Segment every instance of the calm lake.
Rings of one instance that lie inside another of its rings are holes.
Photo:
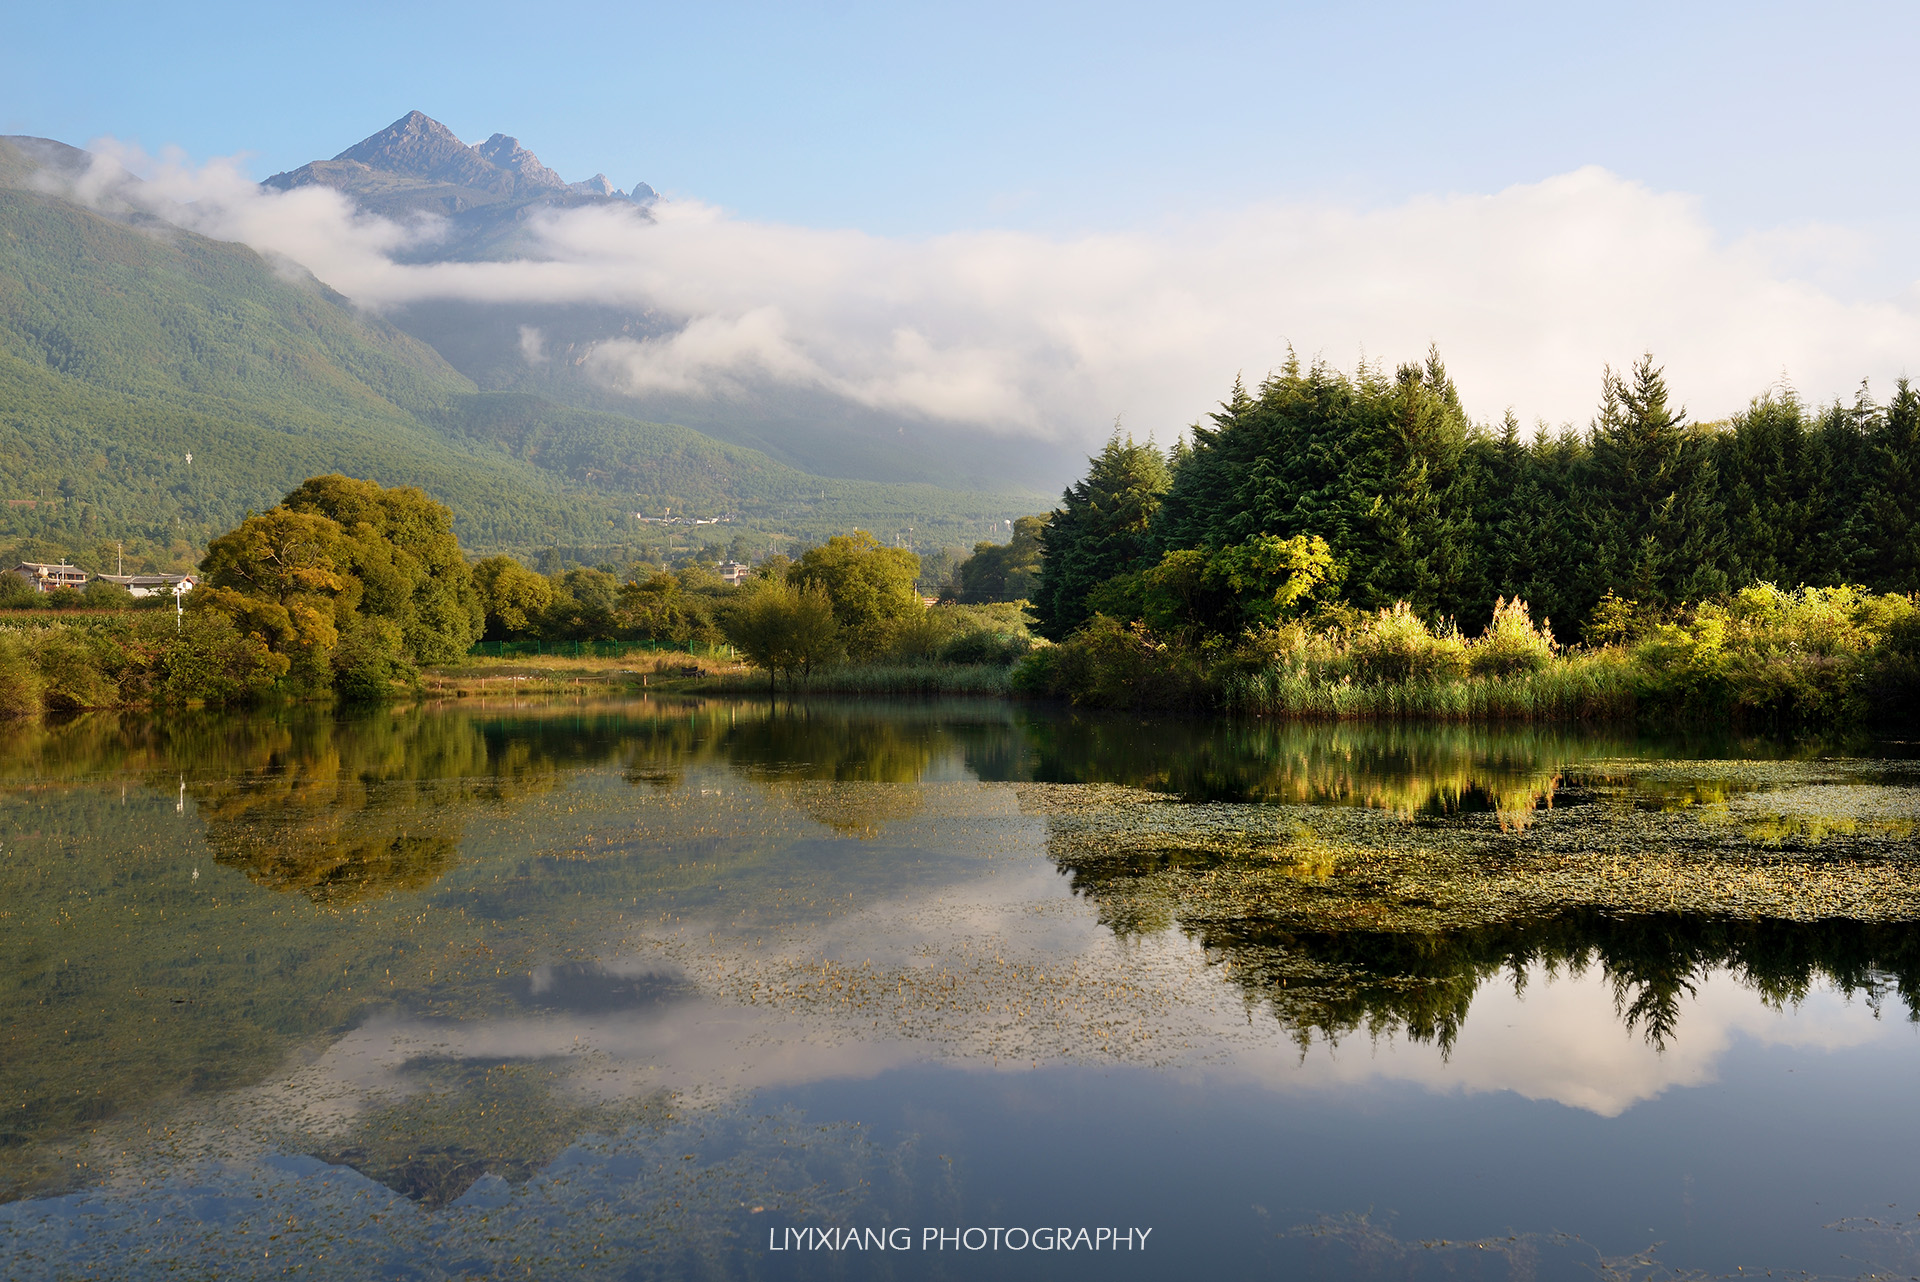
[[[1356,1277],[1491,1278],[1920,1274],[1920,759],[1902,742],[1659,741],[1565,731],[1255,724],[1096,716],[998,703],[462,702],[364,714],[104,716],[0,730],[0,1276],[37,1277]]]

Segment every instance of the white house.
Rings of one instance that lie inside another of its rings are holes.
[[[62,587],[83,588],[91,576],[84,570],[62,563],[58,565],[22,562],[10,571],[34,585],[37,591],[47,593]]]
[[[125,587],[133,597],[145,597],[174,594],[175,585],[184,585],[184,590],[190,592],[197,586],[197,576],[157,573],[125,575],[101,574],[93,577]]]

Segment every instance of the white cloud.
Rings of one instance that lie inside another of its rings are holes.
[[[183,224],[303,264],[333,287],[374,309],[426,298],[643,306],[684,326],[671,338],[602,342],[587,363],[607,383],[633,390],[725,395],[747,380],[824,389],[865,405],[1004,432],[1089,440],[1116,417],[1165,438],[1218,402],[1240,370],[1253,382],[1283,359],[1288,344],[1349,369],[1363,354],[1409,361],[1437,342],[1474,416],[1494,420],[1510,405],[1527,421],[1587,422],[1605,363],[1623,364],[1649,348],[1667,365],[1670,385],[1699,418],[1729,414],[1785,372],[1808,397],[1848,396],[1864,375],[1884,388],[1920,348],[1920,301],[1903,283],[1876,301],[1845,300],[1816,282],[1831,265],[1859,263],[1859,237],[1840,228],[1796,227],[1730,241],[1716,234],[1696,202],[1592,167],[1488,195],[1435,196],[1370,211],[1318,205],[1261,206],[1203,216],[1152,231],[1059,238],[995,230],[911,240],[747,221],[693,201],[555,212],[533,222],[533,257],[517,262],[402,264],[393,255],[444,233],[433,221],[407,226],[358,214],[328,190],[264,193],[224,160],[196,168],[108,147],[111,157],[148,175],[145,201]],[[95,198],[111,184],[89,179]]]

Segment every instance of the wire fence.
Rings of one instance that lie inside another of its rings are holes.
[[[641,640],[549,641],[477,642],[468,652],[475,657],[505,658],[543,656],[565,657],[622,658],[634,653],[675,652],[707,657],[733,659],[737,654],[732,646],[691,641]]]

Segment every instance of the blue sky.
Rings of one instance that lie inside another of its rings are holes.
[[[1913,49],[1920,46],[1920,5],[1540,5],[975,4],[954,5],[82,4],[16,6],[0,56],[0,129],[83,143],[102,134],[206,157],[248,151],[256,177],[336,152],[415,106],[471,139],[511,132],[572,180],[604,169],[621,187],[639,179],[761,219],[912,235],[991,226],[1061,231],[1132,226],[1166,216],[1266,200],[1333,199],[1365,206],[1427,192],[1490,192],[1594,163],[1653,187],[1701,195],[1712,224],[1729,232],[1815,219],[1905,236],[1915,194]]]

